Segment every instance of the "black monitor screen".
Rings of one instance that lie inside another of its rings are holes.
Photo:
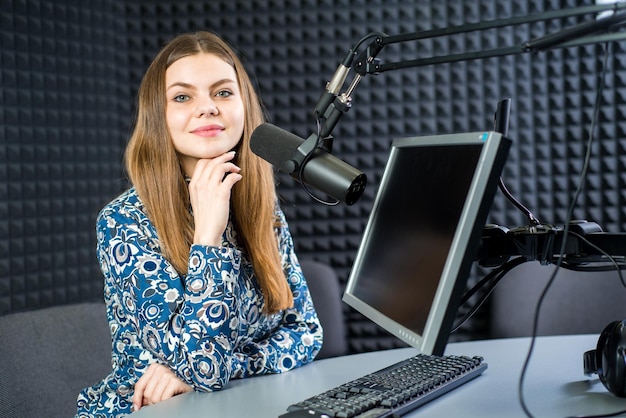
[[[471,133],[465,134],[401,139],[394,143],[344,296],[346,302],[393,334],[428,354],[442,354],[458,305],[458,293],[464,288],[476,247],[475,243],[479,240],[508,147],[508,140],[495,133]]]

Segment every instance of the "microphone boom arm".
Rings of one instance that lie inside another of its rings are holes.
[[[407,68],[512,55],[523,53],[544,51],[554,48],[568,47],[608,41],[622,40],[626,39],[626,33],[616,33],[599,36],[587,36],[593,33],[611,30],[615,26],[626,22],[626,13],[617,13],[626,10],[626,2],[604,5],[586,6],[540,13],[485,22],[481,22],[413,33],[402,34],[393,36],[382,36],[377,40],[381,45],[373,51],[372,59],[386,45],[485,30],[576,16],[610,10],[615,13],[576,25],[558,32],[527,41],[520,45],[488,50],[438,56],[394,62],[385,64],[365,65],[361,62],[355,62],[353,69],[357,72],[372,74],[377,74],[388,71]]]
[[[352,48],[343,60],[319,101],[314,110],[321,125],[318,138],[328,141],[332,141],[331,133],[338,121],[352,107],[352,94],[363,77],[368,74],[378,75],[383,72],[407,68],[505,56],[531,52],[537,52],[551,49],[626,39],[626,33],[611,33],[593,36],[591,34],[610,30],[616,26],[626,22],[626,2],[610,4],[577,7],[489,21],[390,36],[381,32],[368,34]],[[584,22],[556,33],[547,35],[524,42],[520,45],[494,49],[414,59],[381,64],[377,56],[387,45],[478,31],[584,15],[613,10],[610,16],[600,17],[593,21]],[[354,71],[355,75],[345,92],[339,93],[350,69]],[[360,54],[357,50],[361,44],[370,38],[374,38]]]

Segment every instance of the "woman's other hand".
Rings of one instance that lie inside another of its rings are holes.
[[[134,412],[138,410],[143,406],[154,404],[173,397],[180,394],[192,391],[193,388],[176,376],[172,370],[165,366],[157,363],[153,363],[148,368],[142,377],[137,381],[132,399]]]

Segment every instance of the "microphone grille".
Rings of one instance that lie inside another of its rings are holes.
[[[268,123],[260,125],[253,131],[250,141],[250,147],[253,153],[257,155],[283,171],[290,173],[295,169],[292,159],[297,148],[304,141],[297,136]]]

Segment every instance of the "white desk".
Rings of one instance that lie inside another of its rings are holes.
[[[140,410],[130,416],[134,418],[189,417],[275,418],[286,411],[287,406],[328,389],[416,354],[415,349],[407,348],[354,355],[315,361],[311,364],[281,375],[271,375],[231,381],[226,389],[211,393],[188,393]],[[597,335],[577,336],[542,337],[537,340],[525,380],[524,391],[526,404],[533,415],[539,417],[560,417],[606,413],[626,409],[626,399],[618,398],[609,393],[597,378],[590,380],[583,374],[583,352],[596,347]],[[412,412],[408,417],[482,417],[526,417],[518,401],[518,384],[521,370],[529,348],[530,339],[502,339],[449,344],[446,354],[482,355],[489,367],[481,376]]]

